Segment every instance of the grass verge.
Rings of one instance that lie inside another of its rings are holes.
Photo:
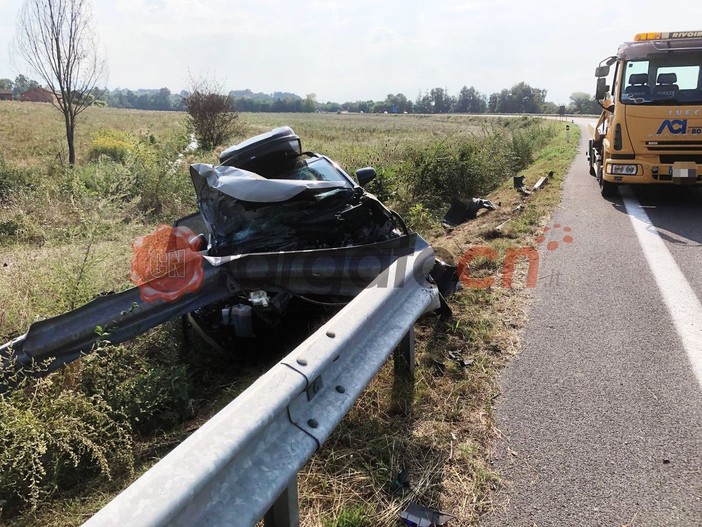
[[[429,315],[417,324],[417,366],[414,384],[405,384],[394,377],[392,364],[386,364],[348,415],[300,476],[302,525],[309,527],[340,525],[355,527],[395,526],[400,511],[412,500],[456,515],[455,526],[477,525],[481,516],[491,509],[493,493],[501,480],[489,465],[489,456],[496,438],[492,401],[499,396],[497,380],[501,367],[519,350],[519,332],[526,320],[525,309],[531,294],[525,283],[526,266],[517,266],[512,288],[493,287],[485,289],[463,288],[448,301],[454,314],[448,321]],[[529,185],[552,170],[553,176],[545,188],[524,199],[506,182],[487,197],[502,204],[500,210],[482,213],[476,219],[448,232],[434,226],[423,233],[443,257],[457,261],[469,247],[488,246],[502,256],[509,247],[532,247],[554,208],[560,201],[561,184],[576,153],[579,134],[577,129],[567,144],[564,127],[559,126],[559,132],[537,155],[531,165],[521,172]],[[491,276],[499,283],[501,264],[486,265],[477,260],[471,276]],[[409,488],[399,488],[393,482],[404,469],[409,470]],[[352,511],[364,512],[353,517]],[[494,229],[502,224],[501,233]]]

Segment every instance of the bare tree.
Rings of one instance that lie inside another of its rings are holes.
[[[221,94],[222,88],[216,81],[199,80],[195,81],[191,80],[191,93],[185,100],[185,105],[188,115],[188,120],[199,143],[199,147],[205,150],[211,150],[222,144],[238,131],[239,125],[237,120],[238,114],[234,111],[231,96]]]
[[[64,116],[70,164],[75,164],[75,152],[74,135],[77,116],[94,101],[90,91],[105,82],[106,68],[104,59],[98,51],[97,38],[93,30],[92,5],[90,0],[26,0],[17,22],[14,49],[46,84],[54,96],[51,102]]]

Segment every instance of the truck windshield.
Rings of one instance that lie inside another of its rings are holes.
[[[702,52],[697,51],[692,53],[658,54],[650,56],[646,59],[625,61],[622,87],[620,98],[621,102],[625,104],[646,105],[673,105],[698,104],[702,103]]]

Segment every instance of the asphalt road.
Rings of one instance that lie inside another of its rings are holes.
[[[692,367],[702,356],[702,316],[697,317],[702,291],[702,190],[679,189],[630,189],[607,201],[600,196],[596,180],[588,174],[585,155],[588,132],[583,119],[580,152],[565,182],[562,204],[550,222],[546,240],[559,242],[557,250],[542,250],[539,279],[523,336],[523,349],[504,372],[495,412],[501,434],[493,466],[504,477],[494,513],[484,519],[484,526],[702,526],[702,378],[697,378]],[[650,219],[650,226],[630,217],[644,212]],[[646,238],[652,238],[656,251],[646,246]],[[563,243],[565,235],[572,237],[572,243]]]

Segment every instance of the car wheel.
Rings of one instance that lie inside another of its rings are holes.
[[[601,163],[598,162],[597,167],[597,179],[599,184],[601,196],[606,198],[614,196],[617,192],[617,185],[608,181],[604,180],[603,175],[603,169]]]

